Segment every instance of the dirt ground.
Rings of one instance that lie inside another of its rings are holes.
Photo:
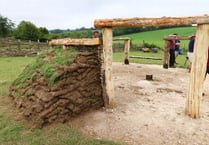
[[[89,112],[72,120],[69,124],[76,128],[78,128],[83,132],[97,138],[104,138],[114,140],[131,145],[209,145],[209,88],[209,76],[207,76],[204,86],[204,91],[205,95],[202,100],[201,115],[201,119],[192,119],[185,115],[185,110],[186,96],[189,80],[189,74],[187,69],[174,68],[164,69],[158,65],[154,65],[134,64],[126,65],[119,63],[113,63],[113,77],[115,89],[115,95],[117,106],[113,109],[106,109],[104,108],[97,111]],[[153,74],[153,81],[146,81],[146,74]]]

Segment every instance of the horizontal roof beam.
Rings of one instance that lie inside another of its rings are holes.
[[[171,17],[153,18],[125,18],[107,19],[96,19],[94,22],[95,29],[96,28],[115,27],[152,27],[171,26],[186,26],[194,24],[203,23],[209,23],[209,16],[207,15],[203,15],[205,16],[199,16],[181,17]]]

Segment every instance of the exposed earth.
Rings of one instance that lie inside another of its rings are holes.
[[[209,86],[209,77],[207,77],[204,86],[204,91],[205,95],[202,99],[201,114],[201,119],[193,119],[185,115],[185,109],[186,97],[189,81],[189,73],[187,69],[175,68],[164,69],[159,65],[153,65],[135,64],[125,65],[121,63],[113,63],[113,77],[115,89],[115,95],[117,106],[113,109],[109,109],[103,108],[99,110],[86,113],[70,121],[69,124],[85,133],[97,138],[104,138],[114,140],[131,145],[209,145],[209,90],[207,89]],[[146,80],[146,75],[153,75],[153,81]]]

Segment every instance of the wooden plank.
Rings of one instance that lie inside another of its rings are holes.
[[[181,17],[171,17],[153,18],[139,18],[141,17],[135,18],[126,18],[108,19],[98,19],[94,21],[94,24],[95,28],[114,27],[151,27],[170,26],[186,26],[194,24],[196,24],[199,22],[206,22],[209,20],[209,16],[205,15],[206,16],[199,16]]]
[[[201,101],[203,90],[203,86],[207,63],[208,54],[209,38],[209,24],[201,24],[197,26],[196,37],[194,49],[193,60],[190,74],[190,78],[188,90],[186,104],[186,114],[192,117],[193,118],[199,118],[200,116]]]
[[[190,40],[192,36],[179,36],[170,35],[166,36],[162,39],[165,40],[172,40],[176,39],[183,40]]]
[[[102,40],[98,38],[89,38],[77,39],[66,38],[62,39],[54,39],[49,42],[50,47],[51,46],[56,45],[63,45],[67,46],[71,45],[80,46],[78,45],[91,46],[100,45],[102,44]]]
[[[121,38],[113,38],[113,41],[124,40],[130,40],[130,38],[123,38],[119,37]]]
[[[162,60],[162,58],[156,57],[151,57],[137,56],[130,56],[130,58],[136,58],[143,59],[147,59],[158,60]]]
[[[103,46],[104,54],[103,52],[104,58],[104,64],[105,76],[104,85],[106,91],[105,106],[108,107],[112,108],[115,107],[116,103],[115,104],[114,87],[112,77],[112,58],[113,60],[112,43],[113,38],[112,29],[110,28],[103,28]]]

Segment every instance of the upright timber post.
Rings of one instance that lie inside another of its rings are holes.
[[[129,57],[130,43],[130,39],[126,39],[125,42],[125,47],[124,51],[125,55],[124,64],[129,64]]]
[[[204,23],[198,24],[196,34],[194,49],[194,54],[192,62],[192,66],[191,68],[189,86],[187,95],[186,106],[186,111],[185,109],[186,114],[193,118],[199,118],[200,116],[201,101],[202,97],[204,80],[206,70],[208,54],[209,38],[209,20],[207,24]]]
[[[105,100],[105,106],[112,108],[115,107],[115,103],[114,88],[112,77],[112,61],[113,57],[112,48],[112,38],[113,40],[112,28],[103,28],[103,39],[104,61],[104,71],[105,69],[104,76],[105,74],[104,82],[104,86],[106,91]]]
[[[168,60],[170,48],[170,41],[168,40],[164,40],[164,48],[165,46],[164,51],[164,55],[163,68],[168,69],[168,64],[169,66]]]

